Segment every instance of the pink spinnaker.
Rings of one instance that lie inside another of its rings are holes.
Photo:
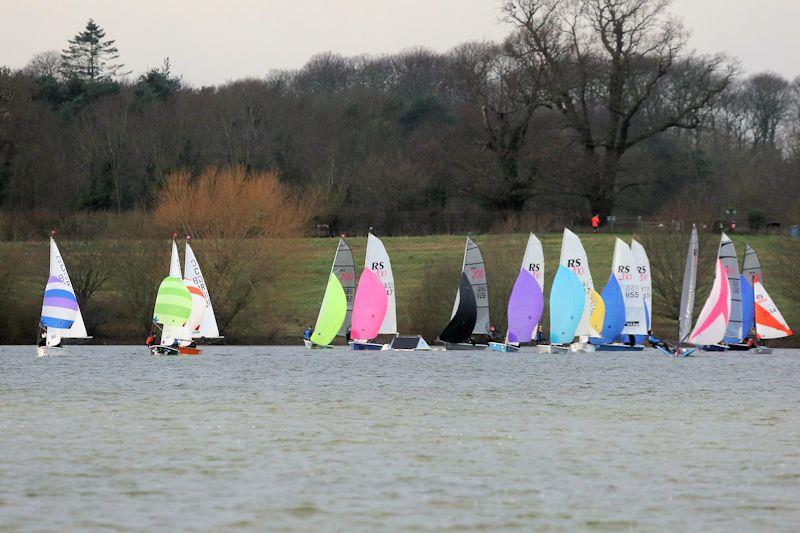
[[[697,345],[712,345],[721,342],[724,337],[731,311],[731,293],[727,275],[721,260],[718,259],[715,278],[710,294],[702,309],[693,332],[689,336],[688,342]]]
[[[360,341],[374,339],[378,334],[388,308],[388,296],[383,283],[372,270],[365,268],[362,272],[358,284],[354,300],[351,325],[351,338]]]

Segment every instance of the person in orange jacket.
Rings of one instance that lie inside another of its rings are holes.
[[[591,223],[593,230],[594,233],[598,233],[599,231],[600,222],[600,218],[598,214],[595,214],[591,219]]]

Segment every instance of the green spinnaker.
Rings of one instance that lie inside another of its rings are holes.
[[[319,315],[312,336],[312,340],[315,344],[324,345],[329,345],[333,340],[339,331],[345,319],[347,311],[347,299],[343,287],[335,274],[331,273],[329,279],[323,299]]]
[[[183,326],[189,318],[192,307],[192,300],[191,295],[181,279],[176,277],[168,276],[161,283],[158,290],[153,317],[153,321],[164,325],[179,326]]]

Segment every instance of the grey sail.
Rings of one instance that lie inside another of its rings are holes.
[[[737,254],[733,243],[725,233],[722,233],[718,255],[718,259],[721,261],[729,282],[731,297],[731,309],[727,328],[725,334],[724,341],[730,343],[737,343],[742,341],[742,312],[741,289]]]
[[[743,259],[742,274],[752,285],[753,281],[753,276],[757,276],[757,278],[763,282],[763,276],[760,262],[757,252],[748,244],[746,244]]]
[[[473,331],[474,334],[480,334],[484,335],[489,334],[491,325],[489,311],[489,299],[487,278],[485,264],[479,246],[469,237],[467,237],[462,271],[469,281],[475,296],[477,307],[477,316],[475,325]],[[459,295],[457,294],[451,317],[455,316],[457,310],[459,306]]]
[[[340,239],[331,271],[339,280],[344,290],[347,301],[347,310],[345,320],[337,336],[345,336],[348,328],[350,327],[355,293],[355,273],[354,262],[351,248],[346,243],[343,239]]]
[[[681,295],[679,325],[679,336],[678,341],[680,342],[688,338],[692,328],[694,303],[695,303],[696,285],[699,245],[697,231],[695,225],[693,225],[685,265],[682,290]]]

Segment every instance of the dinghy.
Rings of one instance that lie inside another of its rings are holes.
[[[383,344],[372,342],[378,335],[384,322],[389,304],[389,297],[386,291],[384,284],[375,272],[369,268],[364,268],[359,279],[355,295],[352,316],[351,334],[352,338],[351,346],[353,350],[383,350]]]
[[[674,348],[670,347],[656,346],[658,350],[665,355],[683,357],[692,355],[698,348],[681,347],[683,343],[687,340],[691,333],[696,290],[696,280],[699,252],[699,242],[696,227],[693,223],[685,264],[679,312],[679,327],[677,341]]]
[[[716,263],[715,278],[709,296],[702,309],[693,330],[688,337],[688,342],[701,347],[717,345],[722,341],[728,329],[731,311],[731,293],[728,276],[721,259],[718,258]]]
[[[161,327],[161,338],[159,344],[149,346],[152,355],[198,355],[202,352],[196,348],[192,339],[192,333],[190,319],[196,321],[199,313],[192,314],[193,308],[196,310],[199,306],[205,307],[206,303],[205,298],[201,298],[202,292],[195,286],[194,296],[182,278],[179,257],[175,239],[178,235],[173,235],[169,275],[163,279],[159,287],[155,304],[152,321],[155,327]]]
[[[743,331],[743,311],[741,287],[741,278],[739,272],[738,259],[734,244],[728,236],[722,232],[718,256],[722,263],[728,279],[731,297],[731,308],[729,320],[723,340],[722,347],[731,350],[747,350],[751,347],[743,341],[749,332]]]
[[[545,262],[542,245],[539,239],[532,233],[530,233],[521,265],[521,269],[526,270],[532,275],[537,282],[540,295],[543,303],[544,299],[545,277]],[[540,320],[534,327],[530,341],[537,341],[538,333],[540,331],[541,315]]]
[[[184,283],[192,294],[193,302],[192,313],[187,325],[193,339],[197,342],[218,340],[224,338],[220,334],[208,286],[204,277],[198,261],[190,244],[190,237],[186,235],[184,274],[183,273]]]
[[[648,335],[635,335],[636,343],[643,345],[647,342],[649,334],[652,328],[652,279],[649,259],[643,245],[632,238],[630,247],[637,270],[635,274],[638,278],[639,285],[641,290],[645,314],[645,329]]]
[[[64,339],[89,339],[77,298],[64,262],[54,239],[55,231],[51,231],[50,243],[49,274],[44,294],[41,314],[39,322],[41,338],[37,347],[37,356],[41,357],[66,353],[68,351],[62,345]]]
[[[636,336],[644,337],[647,333],[646,324],[646,312],[638,267],[631,250],[625,242],[618,238],[615,242],[615,248],[612,265],[612,274],[603,293],[603,300],[606,304],[606,320],[604,320],[601,341],[596,343],[596,351],[643,351],[643,346],[635,343]],[[628,344],[619,341],[634,338],[634,344]],[[619,306],[621,296],[622,307],[622,320],[619,319],[620,311]],[[617,331],[621,321],[622,328]]]
[[[539,353],[566,353],[571,351],[571,344],[575,338],[575,334],[584,314],[584,308],[586,304],[586,293],[583,284],[574,271],[560,264],[556,272],[550,294],[550,345],[538,345]]]
[[[508,323],[506,338],[504,343],[490,342],[488,347],[494,352],[515,352],[519,350],[520,343],[529,341],[532,337],[543,312],[544,303],[539,284],[529,270],[520,269],[509,298],[507,313]]]
[[[478,315],[477,300],[471,283],[466,273],[462,272],[460,279],[456,310],[450,321],[439,335],[437,341],[444,343],[446,350],[483,350],[488,346],[469,343],[475,329]]]
[[[472,333],[478,335],[489,335],[491,331],[491,323],[489,309],[489,294],[486,268],[480,247],[467,235],[462,265],[462,272],[469,281],[476,301],[477,311],[476,323]],[[456,296],[451,317],[455,315],[459,305],[460,289]]]
[[[350,327],[350,321],[352,314],[352,305],[354,294],[354,267],[351,248],[340,238],[317,319],[310,339],[303,340],[305,346],[310,349],[325,348],[332,348],[331,343],[337,336],[345,335]],[[348,298],[348,288],[351,292]]]
[[[743,308],[752,306],[752,317],[748,315],[743,320],[745,325],[749,325],[751,319],[756,344],[752,349],[753,353],[762,354],[772,353],[772,348],[761,345],[761,340],[784,338],[794,334],[764,287],[760,262],[757,254],[752,247],[746,244],[742,271],[744,280],[742,285],[743,303]]]
[[[574,351],[594,351],[594,347],[588,344],[589,336],[598,336],[599,332],[593,331],[589,324],[595,300],[594,288],[587,255],[578,236],[565,227],[563,235],[559,265],[574,275],[568,278],[559,268],[556,273],[556,279],[561,278],[557,288],[555,280],[550,294],[550,347],[541,350],[549,353]],[[572,314],[576,309],[573,293],[575,280],[581,285],[583,292],[583,302],[577,324],[572,329]],[[577,336],[579,341],[573,342]],[[570,331],[573,335],[568,338]],[[554,327],[558,330],[554,333]]]

